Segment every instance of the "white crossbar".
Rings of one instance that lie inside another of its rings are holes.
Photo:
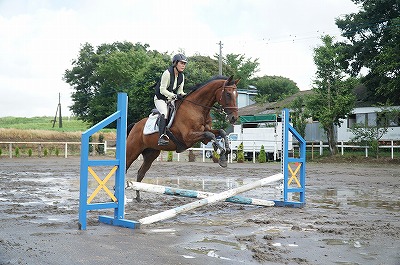
[[[160,221],[172,218],[181,213],[186,212],[199,207],[217,202],[222,201],[228,198],[247,191],[255,188],[263,186],[272,182],[278,181],[283,179],[283,173],[280,173],[261,179],[240,187],[228,190],[221,193],[218,193],[206,198],[181,206],[172,209],[150,216],[140,219],[139,222],[141,224],[151,224]]]
[[[139,182],[130,181],[127,188],[136,190],[141,191],[177,196],[203,199],[215,195],[215,193],[209,192],[176,188]],[[225,199],[226,203],[227,202],[242,204],[245,204],[261,206],[275,206],[275,202],[270,200],[265,200],[245,197],[238,195]]]

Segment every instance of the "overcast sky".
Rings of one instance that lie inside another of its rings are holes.
[[[313,48],[321,45],[320,36],[326,34],[339,37],[340,33],[335,24],[335,18],[358,11],[358,7],[350,0],[185,0],[178,1],[166,0],[111,0],[107,1],[93,0],[0,0],[0,117],[9,116],[29,117],[55,115],[58,102],[58,94],[61,93],[62,114],[70,115],[68,107],[72,104],[70,96],[73,90],[62,79],[64,71],[71,68],[71,61],[77,58],[81,45],[87,42],[95,46],[105,43],[120,41],[138,42],[150,45],[150,49],[173,54],[181,49],[189,56],[196,54],[211,56],[219,52],[218,41],[223,43],[223,54],[231,53],[243,54],[248,58],[259,58],[260,70],[257,75],[276,75],[286,77],[294,81],[302,91],[310,89],[316,69],[313,62]]]

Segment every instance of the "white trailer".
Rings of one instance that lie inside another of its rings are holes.
[[[264,149],[267,155],[267,160],[271,160],[275,161],[281,159],[282,145],[282,122],[275,120],[274,121],[251,123],[243,123],[239,125],[234,125],[234,131],[228,135],[229,143],[232,150],[232,159],[236,161],[237,155],[237,149],[242,142],[243,146],[245,159],[255,161],[259,154],[262,146],[264,146]],[[292,139],[290,134],[288,149],[292,150]]]

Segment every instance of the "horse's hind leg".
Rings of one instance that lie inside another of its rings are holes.
[[[154,160],[159,156],[160,152],[160,150],[150,149],[146,149],[142,152],[143,158],[143,162],[137,173],[137,182],[141,182],[143,179],[146,173],[150,168]],[[140,192],[138,191],[136,191],[136,199],[139,203],[141,201],[140,196]]]

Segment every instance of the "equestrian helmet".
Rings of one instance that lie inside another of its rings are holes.
[[[183,62],[187,63],[187,57],[185,55],[181,54],[177,54],[173,56],[172,62],[174,65],[178,62],[180,61]]]

